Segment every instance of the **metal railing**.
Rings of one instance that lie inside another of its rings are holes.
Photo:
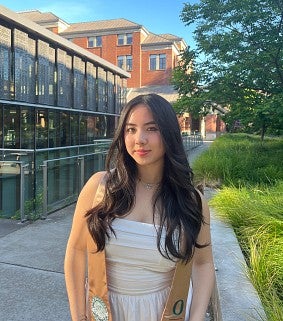
[[[9,154],[14,158],[18,157],[21,159],[13,160],[6,160],[0,161],[0,182],[4,192],[6,188],[5,196],[8,192],[8,188],[13,189],[13,193],[9,193],[14,197],[13,206],[23,222],[29,218],[29,213],[32,201],[37,208],[33,208],[37,218],[46,218],[48,214],[70,204],[75,202],[83,186],[91,175],[97,171],[103,170],[106,156],[111,141],[102,140],[95,142],[93,150],[89,153],[78,154],[73,156],[60,157],[46,160],[40,161],[35,169],[31,150],[24,154],[19,150],[6,152],[3,158],[7,159]],[[182,137],[186,152],[204,143],[200,135],[189,135]],[[36,186],[36,194],[30,198],[32,191]],[[29,193],[26,192],[29,188]]]
[[[43,168],[43,184],[42,211],[41,218],[44,219],[47,217],[48,213],[62,207],[62,205],[68,205],[76,201],[78,195],[86,181],[95,171],[103,170],[104,166],[104,162],[107,151],[101,151],[101,152],[65,157],[43,161],[42,170]],[[64,172],[62,175],[59,171]]]
[[[186,152],[187,152],[192,149],[203,144],[203,139],[201,135],[199,134],[194,134],[196,135],[192,135],[182,136],[183,142],[184,147]]]

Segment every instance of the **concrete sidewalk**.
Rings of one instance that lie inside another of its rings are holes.
[[[48,216],[47,220],[39,220],[33,223],[21,223],[4,219],[0,220],[0,321],[70,321],[69,307],[65,287],[63,269],[63,264],[66,244],[70,229],[75,205],[71,205]],[[189,157],[191,162],[204,150],[211,144],[208,142],[201,146],[194,149],[190,152]]]
[[[0,321],[67,321],[71,321],[70,316],[68,302],[65,287],[63,269],[63,263],[67,239],[69,234],[74,208],[74,204],[50,215],[46,220],[39,220],[16,230],[0,238]]]

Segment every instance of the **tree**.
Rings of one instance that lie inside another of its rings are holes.
[[[260,132],[263,138],[267,129],[278,130],[282,126],[283,92],[283,0],[202,0],[195,4],[186,3],[181,14],[181,18],[186,25],[196,24],[194,34],[197,46],[195,51],[188,50],[182,57],[182,65],[188,65],[190,56],[194,61],[194,71],[189,78],[182,66],[175,68],[172,81],[179,92],[180,96],[177,107],[195,99],[194,112],[199,108],[199,112],[203,111],[201,104],[207,101],[214,101],[221,105],[228,106],[231,112],[227,115],[226,119],[232,129],[234,120],[240,121],[242,128],[249,131]],[[195,62],[200,53],[205,57],[203,61]],[[192,81],[191,85],[184,85],[185,82]],[[183,70],[183,79],[181,74]]]

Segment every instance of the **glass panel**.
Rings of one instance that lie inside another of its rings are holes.
[[[3,122],[3,107],[0,103],[0,148],[3,148],[3,127],[4,129]],[[1,157],[0,155],[0,159],[1,161]]]
[[[132,56],[126,56],[126,66],[128,71],[131,71],[132,69]]]
[[[79,144],[82,145],[87,144],[87,116],[83,115],[81,115],[80,118],[80,140]]]
[[[60,146],[63,147],[70,145],[70,117],[69,113],[63,112],[61,112],[60,115],[60,136],[61,142]]]
[[[9,99],[10,97],[10,78],[11,56],[11,30],[2,26],[0,26],[0,84],[1,82],[0,91],[0,98],[5,99]]]
[[[115,118],[117,117],[113,116],[107,116],[107,129],[106,138],[112,138],[114,136],[115,126]]]
[[[47,148],[48,146],[48,115],[47,110],[36,110],[36,148],[38,149],[43,148]]]
[[[22,107],[21,114],[21,148],[26,149],[34,149],[34,109],[23,109]]]
[[[101,47],[102,45],[102,37],[100,36],[96,36],[96,47]]]
[[[102,115],[97,117],[96,127],[97,131],[97,138],[99,139],[103,138],[107,138],[107,120],[106,116]]]
[[[124,61],[124,56],[118,56],[117,59],[117,63],[118,67],[123,69]]]
[[[93,143],[95,139],[97,134],[96,121],[96,117],[94,116],[87,116],[87,142],[88,144],[92,144]]]
[[[20,208],[20,170],[17,164],[13,164],[11,169],[15,169],[15,173],[9,169],[8,173],[0,176],[0,206],[1,216],[6,218],[10,218],[18,212]]]
[[[79,115],[77,114],[71,114],[70,117],[71,135],[70,133],[70,145],[78,145],[79,143]]]
[[[9,106],[5,106],[4,109],[4,120],[5,118],[4,127],[4,148],[20,148],[20,112],[19,108]]]
[[[98,111],[106,111],[107,109],[107,92],[106,73],[102,68],[98,68]]]
[[[49,123],[48,121],[49,127],[49,135],[48,133],[49,141],[49,148],[58,147],[60,146],[60,112],[58,111],[49,111]]]
[[[116,80],[117,84],[116,82],[116,99],[115,112],[116,114],[120,114],[122,103],[121,96],[122,98],[122,81],[120,77],[117,77]]]
[[[83,109],[84,107],[84,96],[85,98],[84,92],[85,94],[84,87],[85,67],[85,63],[78,57],[74,56],[74,106],[72,106],[76,109]]]
[[[59,106],[68,107],[72,107],[72,57],[68,55],[67,54],[66,52],[60,49],[57,49],[57,58],[58,64],[57,71],[57,75],[58,97],[58,104]]]
[[[17,100],[31,102],[35,102],[36,98],[35,85],[35,41],[29,38],[27,34],[19,30],[15,29],[14,31],[15,59],[15,99]]]
[[[166,56],[165,54],[161,54],[159,57],[159,69],[165,70],[166,68]]]
[[[110,72],[107,73],[108,91],[108,112],[110,113],[114,113],[115,111],[115,90],[115,76]]]
[[[49,104],[51,105],[55,105],[55,49],[53,48],[49,48]]]
[[[97,88],[96,83],[96,67],[92,64],[88,62],[87,63],[87,109],[89,110],[96,111],[96,98],[97,94],[96,92]]]
[[[157,58],[156,60],[156,55],[150,55],[150,70],[156,70],[156,62]]]
[[[35,175],[36,183],[35,181],[34,191],[37,196],[37,193],[42,193],[43,187],[43,168],[41,165],[44,163],[42,162],[48,159],[48,152],[46,151],[37,151],[35,157],[35,166],[34,164],[35,171]]]
[[[90,48],[94,47],[94,37],[89,37],[88,40],[88,47]]]
[[[132,34],[128,34],[126,35],[127,39],[127,44],[132,44],[132,40],[133,40]]]
[[[55,54],[55,50],[49,47],[49,44],[43,41],[38,40],[38,80],[37,89],[38,99],[39,103],[46,104],[54,105],[54,74]]]
[[[122,34],[118,35],[118,45],[123,45],[124,43],[124,35],[120,35]]]

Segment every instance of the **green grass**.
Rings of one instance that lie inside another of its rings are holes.
[[[197,180],[203,180],[209,184],[233,185],[235,186],[265,184],[269,185],[276,183],[277,180],[283,180],[283,139],[271,139],[267,138],[262,144],[259,137],[251,135],[237,134],[227,134],[214,141],[209,149],[202,154],[199,158],[195,160],[193,167],[195,175]]]
[[[255,136],[234,134],[221,137],[214,142],[209,150],[201,155],[194,163],[193,168],[197,181],[204,181],[208,185],[220,187],[219,191],[210,203],[222,219],[229,222],[234,229],[246,259],[250,278],[258,292],[266,312],[269,321],[283,320],[283,185],[283,139],[267,139],[261,144],[260,139]]]

